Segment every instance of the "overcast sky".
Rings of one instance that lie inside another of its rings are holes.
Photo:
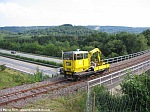
[[[65,24],[82,25],[98,25],[103,26],[107,25],[116,26],[121,26],[142,27],[150,27],[150,0],[0,0],[0,26],[48,26]]]

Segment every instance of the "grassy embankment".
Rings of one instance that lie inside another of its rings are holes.
[[[18,71],[12,70],[7,68],[3,65],[0,65],[0,89],[6,89],[4,88],[14,87],[20,85],[32,83],[38,82],[50,77],[46,76],[42,76],[42,72],[38,71],[38,68],[37,71],[34,75],[25,74]]]
[[[54,99],[48,98],[50,99],[46,98],[40,99],[40,100],[34,103],[32,103],[32,102],[21,108],[24,109],[48,109],[53,112],[69,112],[67,111],[76,112],[83,112],[84,109],[85,111],[86,105],[86,93],[82,93],[84,94],[71,95],[66,97],[59,97]],[[37,69],[37,73],[34,75],[23,74],[23,73],[6,68],[2,65],[0,65],[0,89],[2,89],[24,84],[37,82],[39,77],[38,76],[37,74],[41,74],[40,73]],[[9,106],[5,108],[13,108]]]
[[[24,109],[46,109],[50,111],[51,112],[85,112],[86,110],[86,93],[79,93],[65,97],[60,97],[53,99],[49,98],[45,98],[38,101],[34,103],[32,103],[32,102],[21,108]]]

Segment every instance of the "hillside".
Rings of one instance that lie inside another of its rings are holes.
[[[98,31],[92,30],[88,28],[81,26],[73,26],[68,24],[64,24],[64,25],[52,27],[44,29],[41,29],[29,30],[23,33],[25,33],[35,35],[43,35],[47,34],[45,35],[61,36],[85,36],[89,35],[93,33],[98,33]]]
[[[21,33],[29,30],[38,29],[45,29],[50,27],[54,27],[52,26],[8,26],[4,27],[0,27],[0,30],[3,30],[12,32]]]
[[[98,31],[109,33],[116,33],[123,32],[134,33],[138,34],[146,30],[146,29],[150,29],[150,27],[133,27],[117,26],[102,26],[96,25],[80,26],[74,26],[70,24],[63,24],[65,25],[55,26],[26,26],[28,27],[22,26],[20,27],[16,26],[4,27],[0,27],[0,31],[5,31],[3,30],[13,32],[20,34],[24,34],[37,35],[46,35],[44,34],[48,35],[59,36],[61,35],[66,36],[64,35],[73,36],[75,35],[80,36],[84,36],[89,35],[93,33],[100,32]]]
[[[23,27],[0,27],[0,31],[5,31],[14,32],[19,34],[28,35],[44,35],[59,36],[85,36],[89,35],[93,33],[97,33],[99,31],[92,30],[88,28],[81,26],[73,26],[69,24],[63,24],[65,25],[57,26],[39,26]]]
[[[99,31],[109,33],[116,33],[123,32],[134,33],[138,34],[146,30],[146,29],[150,29],[150,27],[132,27],[118,26],[104,26],[90,25],[92,26],[88,25],[90,26],[85,26],[85,27],[90,29]]]

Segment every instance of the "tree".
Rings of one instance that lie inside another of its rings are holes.
[[[89,43],[89,45],[95,47],[102,46],[102,43],[101,43],[97,41],[93,41]]]
[[[147,43],[150,47],[150,29],[148,29],[142,32],[142,33],[148,41]]]
[[[135,44],[137,44],[135,50],[136,48],[136,52],[141,51],[147,49],[148,45],[147,44],[148,40],[145,38],[143,34],[139,34],[141,35],[138,35],[137,39],[137,43]]]
[[[10,44],[12,50],[19,51],[20,49],[20,43],[14,42]]]
[[[143,75],[135,75],[132,77],[133,76],[128,76],[123,82],[121,85],[123,93],[125,94],[128,99],[128,105],[130,106],[131,110],[132,111],[137,110],[135,111],[149,112],[150,110],[150,92],[149,94],[150,88],[150,76],[146,74],[141,74]]]
[[[90,51],[95,48],[92,46],[86,46],[82,48],[82,50],[89,51]]]
[[[125,32],[121,32],[121,33],[116,34],[116,39],[121,40],[122,40],[122,41],[126,47],[126,49],[128,53],[132,53],[136,52],[136,51],[135,47],[136,49],[137,38],[136,34],[133,34]]]
[[[36,41],[32,43],[26,43],[22,44],[23,51],[33,53],[37,54],[35,53],[40,53],[42,51],[42,47],[39,45],[37,41]]]
[[[121,40],[111,40],[113,41],[109,41],[105,46],[105,50],[102,51],[107,55],[105,56],[110,56],[108,57],[113,56],[112,53],[115,53],[114,57],[115,56],[119,55],[117,56],[122,55],[123,55],[127,54],[126,47]]]

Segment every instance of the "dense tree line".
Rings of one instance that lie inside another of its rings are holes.
[[[150,45],[150,30],[146,30],[143,32],[139,34],[129,33],[125,32],[121,32],[116,34],[109,34],[105,32],[93,33],[90,34],[92,35],[82,35],[82,32],[79,36],[77,32],[75,36],[74,33],[77,29],[75,27],[76,30],[71,31],[73,35],[56,35],[58,36],[50,35],[36,35],[38,34],[28,36],[22,35],[5,35],[2,40],[1,38],[0,41],[0,47],[5,49],[9,49],[13,50],[26,52],[33,53],[42,54],[50,56],[54,56],[61,57],[61,51],[70,51],[78,49],[78,48],[82,50],[91,50],[96,47],[98,47],[102,52],[104,57],[114,57],[116,56],[128,54],[140,51],[147,49],[149,49]],[[65,26],[61,26],[60,30],[63,28],[65,32]],[[73,26],[67,26],[68,27],[66,28],[71,27],[75,28]]]
[[[99,32],[95,30],[91,30],[82,26],[74,26],[66,24],[64,25],[58,26],[50,28],[43,29],[29,30],[24,32],[24,34],[37,35],[43,35],[58,36],[86,36],[91,34],[94,33]]]
[[[55,27],[53,26],[7,26],[3,27],[0,27],[0,30],[12,32],[17,33],[22,33],[29,30],[43,29],[44,29],[52,27]]]
[[[110,33],[126,32],[139,34],[140,33],[147,29],[150,29],[150,27],[134,27],[118,26],[105,26],[93,25],[89,25],[87,26],[82,26],[82,28],[88,28],[88,29],[100,31]],[[39,30],[37,29],[47,29],[53,32],[55,29],[56,33],[55,31],[56,34],[58,30],[59,32],[59,27],[57,26],[7,26],[3,27],[0,27],[0,30],[6,30],[12,32],[14,32],[20,34],[25,34],[23,33],[28,32],[29,35],[29,31],[31,33],[35,33]],[[64,25],[60,25],[63,26],[68,27],[68,26],[70,27],[74,25],[68,24],[62,24]],[[40,30],[41,32],[45,32],[44,30]],[[50,34],[50,32],[47,33]],[[76,27],[78,27],[77,25]],[[53,34],[52,32],[51,34]]]

